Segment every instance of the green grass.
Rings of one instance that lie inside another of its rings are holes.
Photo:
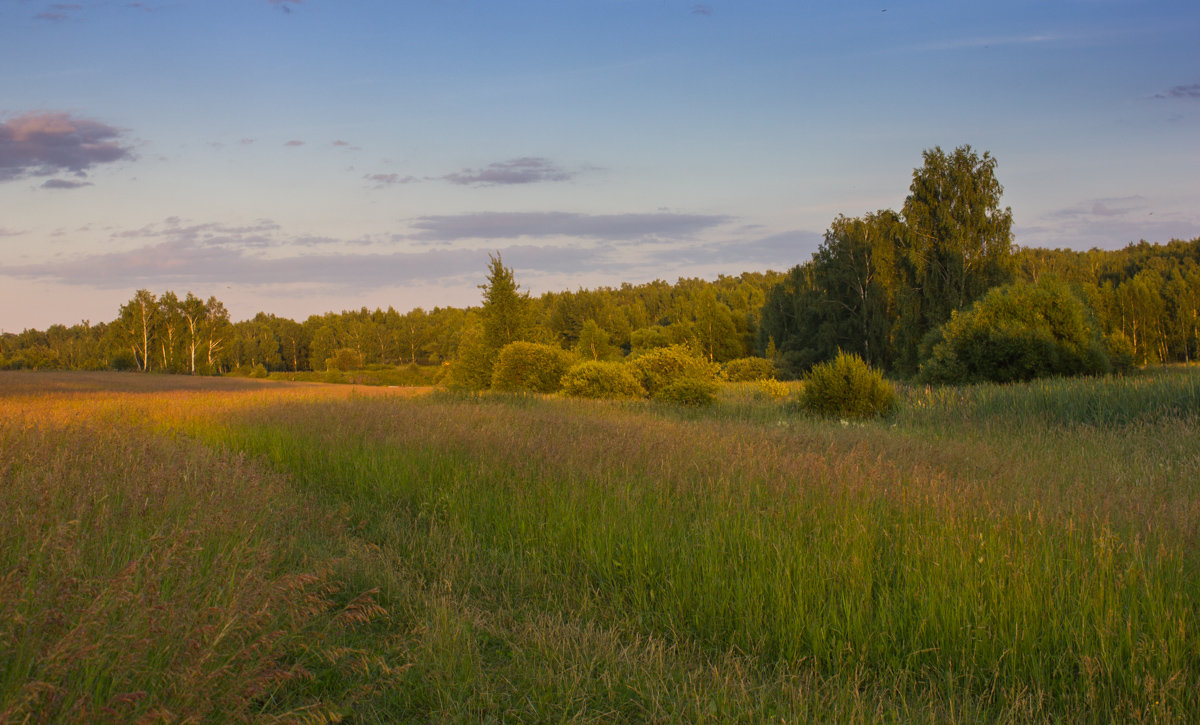
[[[241,503],[245,521],[277,521],[254,532],[212,525],[215,565],[238,561],[233,541],[284,541],[261,576],[284,578],[317,568],[341,593],[306,621],[271,626],[288,645],[275,658],[303,657],[308,636],[322,652],[351,650],[350,664],[317,672],[310,680],[279,682],[280,711],[310,703],[364,721],[930,721],[1194,722],[1200,709],[1200,424],[1189,406],[1197,372],[1184,370],[1123,380],[1065,381],[1025,386],[907,391],[892,418],[853,425],[796,415],[770,395],[749,386],[724,389],[716,407],[700,412],[656,404],[493,396],[287,395],[271,391],[142,400],[153,412],[135,448],[165,441],[258,471],[282,488],[244,501],[228,481],[216,497]],[[381,611],[355,627],[330,630],[336,611],[366,592]],[[142,542],[149,532],[130,528],[124,538]],[[68,462],[48,477],[70,479]]]
[[[1008,425],[1022,425],[1037,422],[1060,426],[1087,425],[1099,427],[1119,427],[1141,422],[1200,418],[1200,368],[1177,366],[1117,377],[1101,378],[1045,379],[1017,385],[982,384],[962,387],[916,388],[907,391],[907,414],[902,416],[906,422],[922,422],[932,419],[944,424],[963,422],[978,423],[997,420]]]

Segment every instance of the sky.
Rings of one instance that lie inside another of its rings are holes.
[[[263,311],[299,320],[334,310],[478,305],[490,255],[497,253],[530,293],[789,268],[810,258],[834,217],[901,207],[924,150],[963,146],[993,154],[1018,246],[1113,249],[1141,239],[1155,242],[1200,237],[1200,2],[1139,0],[847,0],[141,0],[0,0],[0,332],[112,320],[137,289],[220,298],[236,321]]]

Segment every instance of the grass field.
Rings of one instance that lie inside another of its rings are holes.
[[[1019,386],[904,390],[893,418],[865,424],[809,419],[752,386],[728,386],[715,407],[700,412],[650,404],[448,394],[423,390],[118,374],[0,373],[0,721],[294,721],[415,722],[1200,721],[1200,368],[1163,370],[1128,379],[1056,381]]]

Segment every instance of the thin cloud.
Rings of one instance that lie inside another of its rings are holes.
[[[920,46],[918,50],[938,51],[981,48],[1004,46],[1039,45],[1074,39],[1070,36],[1050,33],[1048,34],[1033,34],[1006,36],[990,36],[958,39],[932,43]]]
[[[132,156],[131,148],[121,144],[122,130],[94,120],[74,117],[64,112],[34,112],[15,117],[0,125],[0,182],[32,176],[47,176],[63,172],[72,172],[81,177],[96,164],[112,163]]]
[[[1184,239],[1194,238],[1200,228],[1200,219],[1194,215],[1174,213],[1155,206],[1150,199],[1139,195],[1132,196],[1098,198],[1082,201],[1069,207],[1049,212],[1027,224],[1019,225],[1014,231],[1024,246],[1047,246],[1046,239],[1053,239],[1052,245],[1077,249],[1098,248],[1116,248],[1141,239],[1155,240]]]
[[[35,14],[35,19],[45,20],[55,22],[63,21],[69,18],[71,13],[82,9],[81,4],[69,3],[51,3],[48,10]]]
[[[414,239],[433,242],[448,242],[467,239],[510,239],[526,237],[571,237],[620,241],[644,240],[648,238],[682,238],[732,221],[731,217],[720,215],[681,214],[669,213],[594,215],[564,212],[483,212],[469,214],[419,217],[413,223]]]
[[[291,5],[298,5],[302,3],[302,0],[267,0],[269,4],[281,10],[286,13],[292,12],[292,8]]]
[[[61,179],[50,179],[42,184],[40,188],[51,189],[59,189],[63,190],[76,189],[94,185],[90,182],[82,181],[76,181]]]
[[[1178,85],[1173,87],[1164,92],[1155,94],[1152,98],[1159,99],[1173,99],[1200,100],[1200,83],[1192,83],[1194,84]]]
[[[1081,202],[1071,207],[1060,209],[1047,214],[1048,218],[1068,221],[1072,220],[1109,219],[1126,216],[1140,211],[1144,213],[1146,206],[1146,198],[1139,195],[1132,196],[1099,198]]]
[[[297,147],[305,145],[306,141],[298,140],[293,139],[288,141],[283,144],[286,147]]]
[[[573,178],[575,174],[560,167],[547,159],[539,157],[522,157],[506,161],[493,163],[482,169],[467,169],[444,176],[443,179],[453,184],[479,186],[506,185],[567,181]]]
[[[69,261],[4,267],[0,275],[18,278],[52,280],[63,284],[114,289],[145,287],[181,287],[231,283],[268,286],[284,280],[293,285],[351,290],[376,289],[410,283],[432,283],[442,280],[456,280],[485,270],[488,249],[439,249],[383,253],[327,253],[265,256],[238,244],[211,245],[195,239],[175,238],[125,251],[81,256]],[[561,272],[606,266],[599,249],[517,245],[499,249],[506,260],[532,272]]]
[[[222,246],[231,246],[247,248],[264,248],[284,245],[285,241],[277,238],[276,232],[280,231],[281,226],[269,219],[260,219],[251,224],[236,226],[213,223],[191,223],[178,217],[168,217],[158,224],[151,224],[137,229],[118,232],[113,237],[121,239],[168,239],[172,241],[211,247]]]
[[[415,183],[422,180],[412,176],[408,176],[402,177],[398,174],[394,173],[385,174],[381,173],[365,175],[364,178],[372,182],[375,188],[381,188],[396,185]]]
[[[710,16],[713,14],[713,6],[706,4],[694,4],[691,9],[691,15]]]

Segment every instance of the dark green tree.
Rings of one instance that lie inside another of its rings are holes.
[[[999,206],[1003,188],[995,176],[996,160],[988,151],[979,156],[968,144],[947,155],[940,147],[924,151],[924,166],[914,170],[912,184],[902,212],[908,232],[898,265],[907,289],[901,295],[897,338],[900,368],[915,372],[922,338],[948,320],[952,311],[963,310],[992,287],[1009,281],[1012,269],[1012,211]]]
[[[503,265],[501,255],[489,255],[490,262],[487,283],[479,287],[483,290],[483,302],[481,311],[484,343],[492,350],[497,351],[512,342],[528,340],[530,336],[530,302],[528,293],[521,292],[519,286],[515,281],[512,270]]]

